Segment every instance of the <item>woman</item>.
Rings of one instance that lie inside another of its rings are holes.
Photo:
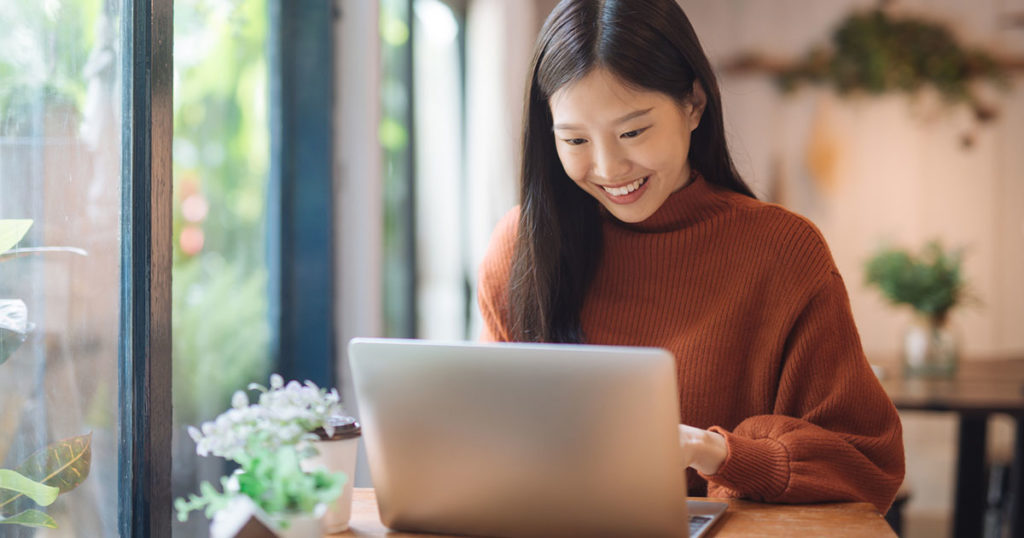
[[[820,232],[808,221],[778,206],[759,202],[736,172],[725,142],[720,94],[711,67],[685,14],[673,0],[563,0],[546,20],[536,47],[525,111],[521,201],[498,225],[481,269],[479,300],[485,323],[484,340],[561,342],[662,347],[676,355],[681,414],[680,441],[689,469],[690,494],[746,498],[770,502],[868,501],[884,514],[904,476],[900,418],[866,362],[843,283]]]

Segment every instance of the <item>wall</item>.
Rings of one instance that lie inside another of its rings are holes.
[[[337,333],[339,390],[347,412],[359,416],[347,360],[347,343],[354,336],[370,337],[382,335],[382,270],[383,204],[371,202],[382,199],[382,155],[377,136],[380,113],[380,53],[378,29],[379,8],[376,1],[339,2],[340,15],[335,20],[335,55],[336,99],[334,123],[335,143],[335,207],[337,287],[335,300]],[[358,487],[370,487],[370,479],[364,451],[361,447],[354,484]]]
[[[847,285],[866,351],[872,358],[897,354],[901,332],[909,315],[885,304],[877,292],[863,285],[862,263],[879,244],[889,241],[915,247],[936,236],[951,246],[967,246],[965,272],[978,303],[955,312],[953,322],[962,334],[967,358],[1024,352],[1024,332],[1017,330],[1024,322],[1024,267],[1024,159],[1014,145],[1024,132],[1024,84],[1007,93],[987,91],[1002,113],[994,123],[976,127],[966,106],[947,107],[934,95],[839,98],[829,90],[806,89],[782,96],[764,75],[725,75],[720,79],[731,144],[739,169],[761,194],[780,193],[784,205],[813,219],[826,235]],[[792,0],[772,3],[749,1],[683,3],[712,61],[718,65],[742,51],[755,51],[781,58],[795,58],[813,45],[826,43],[831,29],[848,10],[872,4],[860,1],[817,2]],[[954,21],[963,41],[1024,56],[1024,30],[1002,27],[999,14],[1024,9],[1023,2],[920,2],[898,1],[896,11],[922,13],[932,19]],[[807,161],[816,152],[831,152],[831,174],[811,174]],[[961,136],[972,131],[976,140],[972,148],[962,148]]]

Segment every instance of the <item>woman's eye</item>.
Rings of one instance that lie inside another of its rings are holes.
[[[578,138],[573,138],[569,139],[564,139],[564,143],[565,142],[570,145],[575,146],[580,145],[586,142],[586,139]]]
[[[621,135],[621,138],[634,138],[638,136],[647,129],[645,128],[641,129],[638,129],[626,132]]]

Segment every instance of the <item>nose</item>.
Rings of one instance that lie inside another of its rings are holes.
[[[593,165],[592,172],[597,178],[609,181],[614,181],[622,178],[627,175],[630,169],[630,164],[624,152],[615,144],[604,144],[596,147],[593,156]]]

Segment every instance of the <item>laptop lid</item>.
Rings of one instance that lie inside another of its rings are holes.
[[[355,339],[349,345],[350,362],[370,469],[384,525],[397,530],[489,536],[687,536],[685,475],[678,444],[678,401],[674,360],[669,352],[658,349],[571,345],[442,343],[411,340]]]

